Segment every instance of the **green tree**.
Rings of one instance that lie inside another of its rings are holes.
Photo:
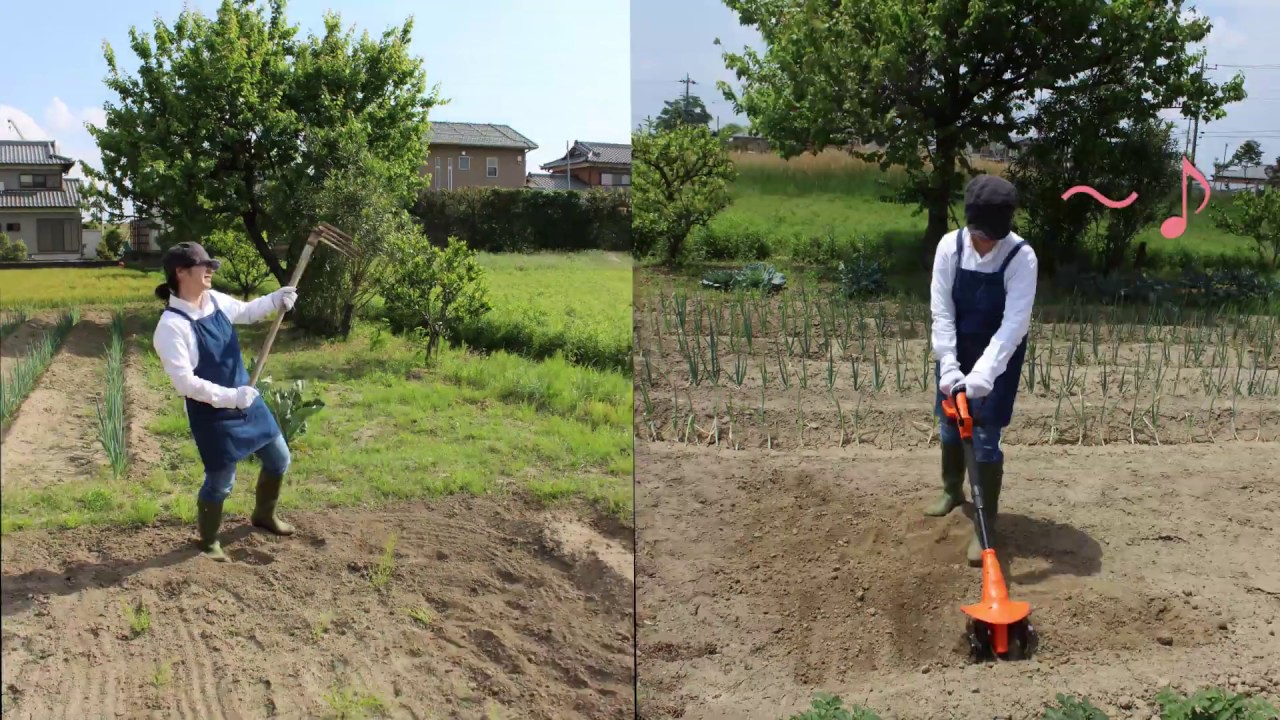
[[[1280,188],[1268,187],[1259,192],[1241,191],[1234,194],[1233,206],[1227,211],[1214,208],[1214,220],[1219,227],[1237,235],[1252,238],[1255,243],[1255,250],[1263,264],[1271,270],[1280,269]]]
[[[119,226],[114,224],[107,228],[97,249],[98,258],[109,261],[118,261],[123,257],[127,247],[127,238]]]
[[[1242,168],[1247,171],[1249,168],[1261,166],[1263,163],[1263,153],[1258,141],[1251,139],[1242,143],[1237,149],[1229,161],[1230,165]]]
[[[919,259],[926,263],[949,224],[950,207],[964,186],[963,173],[974,173],[963,149],[1025,136],[1039,103],[1047,98],[1065,99],[1104,87],[1114,103],[1126,105],[1129,120],[1140,123],[1156,118],[1162,109],[1178,105],[1184,117],[1222,118],[1224,104],[1244,98],[1242,75],[1216,86],[1196,70],[1201,55],[1189,53],[1187,45],[1203,41],[1212,26],[1205,18],[1183,18],[1180,3],[1095,0],[986,0],[849,0],[832,4],[797,0],[724,0],[744,24],[758,28],[767,47],[762,54],[750,48],[723,57],[743,85],[739,92],[720,82],[721,92],[787,157],[831,147],[875,142],[883,151],[857,153],[861,158],[906,169],[909,190],[928,217]]]
[[[213,232],[204,243],[209,253],[224,262],[218,274],[225,277],[241,296],[244,300],[249,300],[272,274],[258,252],[244,235],[242,231],[224,229]]]
[[[715,134],[718,137],[723,141],[726,142],[736,135],[745,134],[747,130],[745,126],[734,122],[729,122],[719,127]]]
[[[9,236],[4,232],[0,232],[0,262],[14,262],[26,260],[29,255],[29,250],[21,239],[15,238],[11,240]]]
[[[483,270],[472,251],[459,239],[450,237],[445,248],[433,246],[420,232],[396,237],[389,243],[390,271],[380,279],[380,291],[385,300],[388,320],[394,331],[415,331],[423,338],[426,360],[431,363],[438,355],[443,339],[455,336],[463,325],[482,316],[490,310]]]
[[[682,95],[674,99],[666,101],[663,109],[659,114],[655,124],[658,130],[671,130],[682,125],[689,125],[708,126],[712,119],[702,99],[696,95],[691,95],[686,96]]]
[[[289,260],[298,256],[312,222],[299,198],[309,197],[344,157],[334,150],[357,143],[390,166],[405,184],[422,186],[429,109],[441,103],[435,87],[428,93],[422,63],[408,52],[413,20],[386,31],[378,38],[343,30],[339,15],[325,14],[323,34],[301,38],[297,27],[287,22],[283,0],[223,0],[214,19],[188,9],[171,25],[157,19],[152,36],[130,28],[130,47],[142,63],[135,77],[122,73],[111,45],[103,44],[109,70],[106,85],[117,96],[105,105],[106,123],[89,129],[102,151],[102,172],[84,166],[85,174],[99,183],[113,213],[122,213],[127,202],[136,215],[153,215],[172,228],[174,239],[201,238],[216,229],[238,224],[277,280],[285,284],[290,270],[267,243],[267,235],[287,240]],[[324,292],[300,293],[300,306],[312,302]]]
[[[300,202],[305,217],[326,221],[343,230],[355,243],[357,256],[349,259],[325,250],[317,250],[306,271],[309,286],[321,289],[304,305],[299,297],[299,321],[327,335],[349,336],[354,318],[376,296],[380,280],[387,274],[390,263],[388,251],[392,244],[406,237],[418,237],[422,232],[408,210],[417,195],[417,185],[402,178],[393,163],[383,161],[358,143],[350,143],[334,151],[343,161],[324,181],[312,196]]]
[[[1180,169],[1178,152],[1172,136],[1172,124],[1164,121],[1127,122],[1127,105],[1115,104],[1105,90],[1044,102],[1032,123],[1034,134],[1010,164],[1007,176],[1018,188],[1024,211],[1018,230],[1034,240],[1042,267],[1051,272],[1062,265],[1118,270],[1125,264],[1135,236],[1146,226],[1168,216],[1168,198],[1179,189]],[[1138,198],[1126,208],[1111,210],[1084,195],[1062,200],[1064,189],[1083,184],[1093,186],[1105,196],[1120,199],[1136,191]]]
[[[644,257],[659,249],[669,265],[680,261],[685,241],[694,228],[705,224],[720,211],[730,204],[729,184],[737,175],[725,147],[706,126],[686,125],[667,131],[644,131],[633,134],[634,180],[633,248],[637,257]]]

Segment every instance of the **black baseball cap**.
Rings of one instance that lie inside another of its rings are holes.
[[[1002,239],[1012,231],[1012,221],[1019,202],[1017,190],[1012,183],[998,176],[987,174],[982,174],[973,179],[966,187],[965,196],[965,207],[966,223],[991,238]]]
[[[164,254],[163,267],[167,275],[181,269],[199,266],[207,266],[216,271],[220,268],[221,262],[211,257],[202,245],[194,242],[182,242],[173,246]]]

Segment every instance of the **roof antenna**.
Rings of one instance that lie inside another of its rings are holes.
[[[20,140],[25,141],[25,137],[20,130],[16,125],[11,118],[6,118],[8,124],[18,135]]]

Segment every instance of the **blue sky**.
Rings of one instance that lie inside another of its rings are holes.
[[[737,16],[719,0],[636,0],[631,7],[632,61],[631,126],[661,111],[664,101],[684,92],[678,80],[688,73],[698,84],[691,90],[705,101],[709,111],[723,123],[733,120],[745,124],[745,118],[734,118],[732,108],[715,88],[715,80],[737,81],[724,65],[721,53],[749,46],[764,49],[757,32],[739,24]],[[1216,158],[1222,157],[1224,142],[1230,155],[1246,138],[1258,139],[1269,162],[1280,154],[1280,49],[1274,41],[1276,28],[1280,28],[1280,0],[1201,0],[1195,3],[1199,14],[1208,16],[1215,25],[1208,41],[1208,64],[1271,65],[1277,69],[1244,69],[1249,100],[1229,107],[1227,119],[1200,127],[1203,133],[1197,149],[1197,165],[1208,175]],[[1217,80],[1229,79],[1237,69],[1223,67],[1209,74]],[[717,36],[724,46],[713,45]],[[1176,110],[1169,115],[1176,120]],[[1185,121],[1178,130],[1185,131]]]
[[[441,95],[452,102],[433,111],[431,120],[506,123],[540,146],[528,155],[528,170],[537,172],[538,165],[563,155],[566,141],[629,142],[629,0],[471,0],[465,3],[436,0],[290,0],[285,14],[306,33],[320,29],[325,10],[339,11],[344,23],[377,35],[411,15],[415,17],[412,52],[423,58],[429,84],[441,83]],[[0,27],[57,28],[57,43],[51,46],[46,32],[5,32],[4,44],[10,70],[25,70],[0,74],[0,138],[17,138],[6,120],[12,119],[28,139],[55,139],[63,152],[98,165],[96,146],[82,123],[102,121],[102,106],[111,96],[102,81],[107,72],[101,49],[104,38],[112,45],[123,68],[136,71],[137,60],[127,45],[130,25],[149,32],[157,13],[171,25],[185,4],[212,16],[220,3],[213,0],[64,0],[60,2],[0,2]]]

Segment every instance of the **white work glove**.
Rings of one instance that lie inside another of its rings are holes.
[[[952,389],[959,383],[965,380],[965,374],[956,368],[941,371],[938,382],[938,386],[941,392],[945,396],[950,397],[952,393]]]
[[[293,308],[296,302],[297,296],[297,288],[290,286],[285,286],[272,293],[273,302],[276,308],[282,311],[287,312]]]
[[[971,373],[963,379],[964,389],[967,397],[974,400],[982,399],[990,394],[993,388],[992,382],[986,378],[976,373]]]
[[[242,386],[235,389],[236,394],[235,401],[236,408],[242,410],[248,409],[256,400],[260,394],[258,390],[251,386]]]

